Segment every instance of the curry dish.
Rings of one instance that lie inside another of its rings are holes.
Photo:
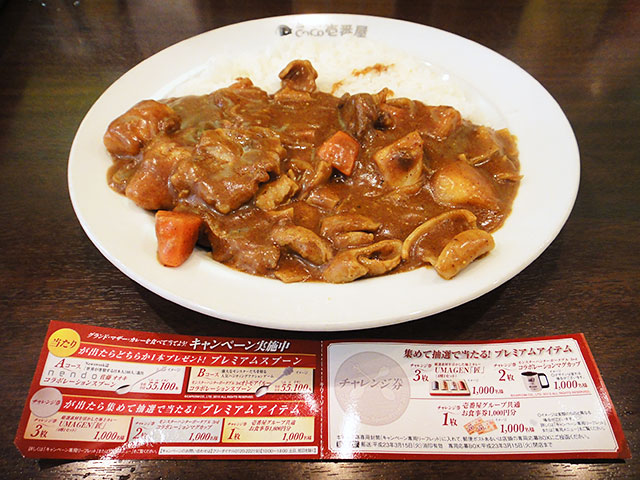
[[[452,278],[472,261],[487,254],[495,245],[491,234],[505,222],[520,183],[519,162],[515,138],[506,129],[497,130],[473,124],[450,106],[431,106],[405,98],[394,98],[387,88],[376,94],[346,94],[340,98],[316,90],[317,72],[307,60],[293,60],[280,74],[281,88],[271,96],[244,78],[209,95],[142,101],[112,122],[104,135],[104,143],[114,162],[108,173],[109,185],[144,209],[156,212],[157,256],[165,266],[178,266],[188,258],[196,243],[211,251],[212,258],[241,271],[289,282],[316,281],[343,283],[362,278],[410,270],[430,264],[443,278]]]

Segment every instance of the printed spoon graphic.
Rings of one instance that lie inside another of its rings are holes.
[[[375,382],[375,378],[383,377],[389,373],[389,369],[383,365],[380,369],[376,377],[372,378],[360,368],[358,364],[353,364],[353,368],[357,370],[371,382]]]
[[[149,378],[154,375],[162,371],[166,370],[167,366],[164,366],[159,369],[137,380],[131,384],[125,384],[120,386],[115,390],[117,394],[122,395],[129,393],[133,387],[144,380]]]
[[[260,397],[264,395],[268,392],[269,387],[271,386],[284,377],[291,374],[293,371],[293,367],[289,366],[290,367],[285,368],[281,375],[271,382],[258,388],[255,394],[256,397]]]

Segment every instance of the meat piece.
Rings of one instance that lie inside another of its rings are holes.
[[[289,207],[282,210],[273,210],[265,212],[278,223],[282,221],[287,221],[294,222],[294,207]]]
[[[247,129],[217,129],[204,132],[196,149],[196,155],[187,160],[180,162],[170,180],[175,189],[186,194],[193,194],[222,213],[227,213],[237,208],[252,198],[258,190],[260,184],[270,180],[270,172],[279,173],[281,160],[286,154],[278,138],[271,130],[259,127],[251,127]]]
[[[405,239],[402,246],[402,257],[405,261],[411,258],[418,258],[423,262],[435,265],[440,254],[447,244],[458,234],[462,232],[476,227],[476,217],[472,212],[462,209],[448,211],[428,220],[413,230]]]
[[[268,95],[265,91],[258,87],[254,85],[250,78],[244,77],[238,77],[235,82],[228,87],[228,90],[242,96],[244,100],[250,99],[254,101],[259,100],[267,100]]]
[[[361,231],[366,232],[374,232],[380,227],[380,223],[364,215],[358,214],[348,213],[346,214],[340,214],[327,217],[324,218],[321,223],[321,234],[328,238],[340,233]]]
[[[333,169],[331,163],[321,160],[316,164],[315,169],[311,170],[308,169],[304,171],[301,181],[302,185],[302,192],[307,192],[316,187],[325,184],[330,179]]]
[[[423,143],[420,134],[416,131],[414,131],[376,152],[373,157],[385,180],[388,184],[394,187],[403,187],[417,183],[421,178],[423,167]]]
[[[374,239],[374,234],[360,231],[356,231],[354,232],[346,232],[337,234],[332,237],[332,243],[338,250],[342,250],[348,248],[367,245],[373,243]]]
[[[339,195],[332,190],[329,185],[322,185],[315,188],[309,195],[305,201],[309,204],[323,209],[330,210],[334,208],[340,201]]]
[[[268,94],[256,86],[247,78],[239,78],[235,83],[228,87],[215,91],[208,95],[204,110],[189,115],[198,120],[197,125],[202,128],[209,129],[219,128],[242,127],[247,126],[247,116],[251,116],[253,125],[269,124],[269,113],[258,107],[268,101]],[[213,115],[207,113],[213,110]]]
[[[476,259],[492,250],[495,246],[493,238],[490,234],[483,230],[477,229],[472,229],[457,234],[445,247],[439,256],[437,261],[434,266],[439,275],[446,279],[451,279]]]
[[[248,105],[268,100],[268,95],[265,91],[254,85],[249,78],[241,77],[228,87],[217,90],[207,95],[208,102],[218,108],[225,110],[235,105]]]
[[[522,175],[520,175],[518,167],[514,163],[507,155],[494,155],[488,163],[483,166],[487,171],[491,173],[494,179],[499,182],[518,182],[522,179]]]
[[[163,135],[152,142],[145,151],[142,161],[129,181],[125,190],[125,195],[140,207],[148,210],[171,209],[174,205],[174,198],[169,186],[169,178],[175,166],[181,161],[189,159],[192,154],[192,149],[179,145]]]
[[[509,132],[509,130],[505,128],[495,132],[495,135],[499,142],[505,154],[517,164],[518,151],[517,144],[517,138]]]
[[[298,192],[299,188],[295,181],[291,179],[288,175],[282,175],[272,182],[266,184],[256,196],[255,204],[262,210],[272,210],[284,203],[292,197]]]
[[[492,210],[497,208],[498,201],[492,185],[489,180],[476,168],[461,160],[457,160],[449,163],[436,171],[431,179],[431,187],[434,198],[438,203],[448,206],[476,206]]]
[[[297,90],[288,86],[286,86],[278,90],[274,95],[274,100],[279,103],[284,104],[290,104],[310,102],[312,101],[312,97],[310,93],[306,91],[302,90]]]
[[[500,151],[500,147],[496,141],[492,130],[486,127],[482,126],[476,129],[470,137],[470,142],[465,155],[465,159],[470,165],[477,166],[488,160],[496,153]]]
[[[475,167],[479,167],[492,176],[496,181],[503,182],[515,182],[521,179],[519,172],[519,163],[517,159],[517,148],[515,144],[515,138],[506,130],[495,131],[489,127],[479,126],[474,129],[469,137],[469,144],[464,154],[459,155],[460,159]]]
[[[406,98],[391,98],[393,99],[386,100],[379,106],[381,113],[377,122],[380,129],[388,129],[392,128],[398,124],[403,124],[409,121],[415,109],[415,102]]]
[[[103,138],[103,142],[108,151],[113,155],[137,155],[143,146],[161,132],[170,133],[180,128],[180,118],[169,105],[152,100],[144,100],[135,105],[125,113],[111,122]]]
[[[305,202],[298,201],[293,204],[293,216],[295,224],[309,229],[313,231],[317,231],[321,216],[322,216],[321,212],[315,207]]]
[[[277,227],[272,231],[271,236],[274,242],[279,246],[287,248],[313,263],[318,265],[323,264],[333,257],[333,253],[328,242],[320,237],[312,231],[306,228],[294,225]]]
[[[299,91],[308,92],[310,93],[316,90],[315,78],[319,75],[312,65],[308,60],[293,60],[280,72],[279,77],[281,79],[283,89],[288,88]]]
[[[215,129],[203,132],[196,147],[196,152],[199,156],[212,158],[217,163],[221,165],[230,164],[243,155],[244,145],[245,142],[238,141],[237,136],[245,133],[239,130],[235,131],[230,129]]]
[[[318,129],[317,125],[301,123],[292,123],[287,125],[278,132],[282,143],[285,148],[312,148],[315,142]]]
[[[370,94],[363,93],[354,95],[345,94],[342,98],[338,106],[340,116],[347,132],[359,140],[363,140],[368,131],[373,128],[379,116],[378,106],[374,97]]]
[[[294,172],[295,178],[299,178],[304,175],[314,170],[314,168],[311,162],[305,159],[296,157],[295,156],[292,158],[288,158],[289,164],[290,169]]]
[[[274,272],[274,276],[283,282],[286,283],[302,282],[308,280],[311,276],[310,272],[300,263],[293,263],[278,267],[278,269]]]
[[[253,274],[259,274],[263,275],[276,268],[280,255],[279,249],[275,246],[256,242],[244,237],[232,237],[227,240],[225,255],[229,257],[224,262],[232,267],[245,272]],[[216,255],[212,255],[215,260],[222,261]]]
[[[462,118],[460,112],[454,108],[449,106],[425,106],[421,104],[421,107],[426,108],[426,115],[422,116],[423,122],[423,127],[420,132],[440,140],[445,139],[455,131],[458,127],[462,125]]]
[[[341,252],[333,258],[326,268],[323,273],[323,279],[328,282],[333,283],[345,283],[350,282],[364,276],[379,276],[392,270],[401,262],[401,253],[402,243],[398,240],[384,240],[365,247],[352,249]]]
[[[205,219],[208,228],[206,233],[212,249],[212,258],[217,261],[222,262],[236,269],[249,273],[263,275],[276,268],[280,257],[280,249],[264,236],[248,236],[246,232],[239,230],[226,231],[209,215]]]

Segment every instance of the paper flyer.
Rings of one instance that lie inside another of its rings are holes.
[[[120,330],[54,321],[49,327],[14,443],[25,457],[78,459],[169,458],[213,459],[217,458],[332,459],[524,459],[629,458],[630,452],[611,402],[583,335],[484,342],[314,341],[185,336]]]

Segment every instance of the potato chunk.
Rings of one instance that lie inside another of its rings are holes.
[[[497,197],[489,180],[485,177],[474,167],[461,160],[457,160],[437,170],[431,178],[431,185],[434,198],[439,204],[450,206],[461,206],[468,205],[491,209],[496,209],[498,205]]]
[[[419,133],[416,130],[393,143],[377,151],[373,157],[385,180],[389,184],[394,187],[402,187],[415,184],[420,180],[423,169],[423,142]]]

